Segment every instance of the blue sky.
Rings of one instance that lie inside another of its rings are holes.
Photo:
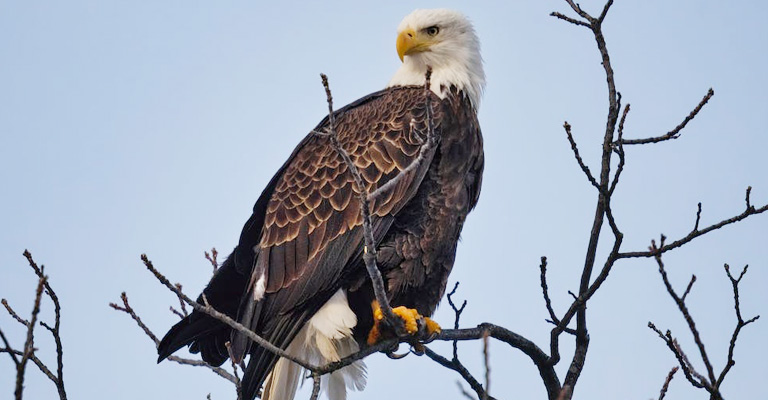
[[[257,2],[2,2],[0,17],[0,260],[0,295],[25,314],[30,310],[35,281],[21,254],[26,247],[46,269],[62,303],[67,388],[71,399],[142,398],[228,399],[233,397],[229,384],[205,370],[165,363],[156,366],[154,347],[127,316],[107,308],[126,290],[133,306],[158,335],[177,320],[167,309],[176,300],[144,270],[138,256],[145,252],[172,281],[182,282],[189,294],[197,294],[211,274],[201,252],[215,245],[224,254],[232,249],[260,191],[297,143],[327,112],[318,73],[328,73],[338,107],[384,86],[399,64],[394,46],[396,26],[416,6],[460,9],[473,20],[481,40],[489,84],[479,113],[486,144],[486,171],[480,204],[465,226],[451,282],[462,282],[458,297],[470,300],[462,322],[466,327],[485,321],[501,324],[548,348],[549,328],[538,281],[539,257],[549,257],[551,295],[558,311],[569,305],[568,290],[576,290],[597,195],[576,166],[561,126],[570,121],[585,160],[596,169],[607,107],[605,80],[591,33],[548,16],[550,11],[569,11],[564,1],[466,3],[455,1],[364,3]],[[627,166],[612,205],[626,237],[623,250],[643,250],[660,232],[677,239],[693,227],[697,202],[703,202],[702,226],[744,211],[744,188],[753,185],[753,205],[768,202],[765,116],[768,109],[768,29],[765,2],[656,1],[616,1],[604,26],[619,89],[632,108],[626,125],[626,137],[656,136],[676,126],[711,86],[717,94],[677,141],[627,150]],[[654,398],[675,359],[646,325],[649,320],[672,331],[695,359],[692,341],[651,260],[621,261],[589,306],[591,344],[587,364],[576,391],[577,399]],[[684,287],[693,272],[699,277],[688,302],[715,365],[722,368],[734,322],[731,290],[721,265],[752,266],[741,288],[744,315],[767,314],[768,216],[760,216],[700,239],[664,257],[674,285]],[[454,373],[413,355],[397,362],[377,355],[369,358],[369,388],[351,399],[389,399],[397,389],[399,398],[460,398]],[[742,332],[733,370],[723,389],[730,398],[756,398],[768,369],[767,326],[762,319]],[[534,367],[522,354],[492,342],[492,394],[502,398],[542,398],[544,391]],[[26,398],[54,398],[55,390],[37,371],[29,371]],[[465,343],[459,349],[469,369],[481,376],[479,343]],[[670,399],[704,398],[678,376],[670,388]],[[12,363],[0,358],[0,392],[12,391]],[[1,312],[0,326],[20,345],[23,331]],[[43,358],[53,363],[51,342],[40,332],[36,343]],[[452,325],[452,314],[445,303],[435,317],[445,325]],[[596,13],[603,3],[583,0],[581,6]],[[42,315],[50,319],[51,305],[45,303]],[[433,346],[447,355],[448,344]],[[567,361],[557,367],[564,377]]]

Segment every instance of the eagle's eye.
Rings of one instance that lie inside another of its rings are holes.
[[[439,27],[437,26],[433,26],[429,27],[424,30],[427,34],[428,35],[432,37],[436,36],[439,32]]]

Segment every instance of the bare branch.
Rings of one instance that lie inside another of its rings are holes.
[[[694,338],[694,340],[698,348],[709,377],[709,382],[715,382],[714,370],[708,356],[698,330],[695,325],[695,323],[685,303],[681,297],[680,298],[672,287],[661,259],[661,255],[657,254],[655,258],[659,268],[659,272],[661,276],[668,293],[675,302],[678,308],[683,315]],[[655,240],[652,243],[652,249],[656,249]]]
[[[464,300],[461,307],[457,307],[453,300],[453,296],[454,296],[459,286],[459,282],[457,281],[454,286],[454,287],[447,295],[447,299],[450,305],[453,310],[455,315],[454,324],[454,329],[459,329],[460,323],[460,317],[465,308],[467,304],[467,300]],[[458,341],[454,340],[452,344],[453,350],[453,358],[458,360]]]
[[[682,297],[678,296],[669,282],[660,254],[656,254],[655,258],[659,266],[659,270],[668,292],[675,302],[683,315],[698,347],[701,358],[705,365],[709,378],[704,377],[697,373],[676,340],[672,337],[669,330],[663,335],[652,323],[648,324],[666,343],[678,360],[687,380],[694,386],[698,388],[703,388],[710,393],[712,399],[723,400],[720,391],[720,387],[728,373],[735,364],[733,356],[736,343],[741,329],[760,318],[757,316],[745,321],[741,314],[739,299],[738,285],[747,271],[747,267],[744,268],[737,279],[731,274],[729,266],[725,263],[724,268],[733,288],[734,308],[737,319],[737,323],[729,343],[728,360],[717,378],[715,378],[715,373],[694,322],[685,304],[685,299],[695,281],[695,275],[690,281]],[[652,250],[657,249],[655,242],[652,242]],[[665,390],[662,390],[662,399]]]
[[[619,259],[626,258],[647,258],[654,257],[658,254],[662,254],[666,252],[680,247],[690,242],[694,239],[710,232],[745,219],[750,216],[760,214],[768,210],[768,203],[760,208],[748,207],[743,213],[711,225],[699,230],[697,226],[686,236],[671,243],[660,246],[656,250],[642,251],[626,252],[617,254]]]
[[[28,327],[30,323],[26,320],[20,317],[10,305],[5,298],[0,301],[6,309],[10,316],[25,327]]]
[[[470,386],[477,394],[479,399],[489,399],[494,400],[495,398],[487,394],[487,393],[483,387],[458,359],[449,360],[436,353],[429,348],[425,346],[425,354],[431,359],[444,367],[457,372]]]
[[[330,144],[343,160],[353,178],[359,194],[363,224],[365,246],[363,257],[375,293],[375,297],[387,321],[402,330],[402,321],[395,316],[389,304],[382,276],[376,264],[377,260],[377,252],[373,232],[367,190],[359,171],[347,152],[340,145],[335,127],[335,118],[333,110],[333,100],[327,76],[321,73],[322,82],[326,92],[329,114],[329,134]]]
[[[483,354],[485,373],[485,392],[482,398],[484,400],[488,400],[489,396],[490,384],[490,363],[489,359],[490,355],[489,350],[489,336],[486,330],[483,336]]]
[[[728,373],[735,363],[734,358],[734,351],[739,334],[742,328],[755,321],[761,317],[758,315],[745,321],[742,316],[740,306],[738,285],[743,277],[747,273],[748,266],[745,266],[738,278],[734,278],[730,271],[729,265],[725,263],[724,268],[733,288],[734,306],[735,313],[737,317],[737,324],[730,341],[727,360],[726,364],[715,383],[715,387],[719,388]]]
[[[581,26],[590,27],[590,24],[586,23],[586,22],[574,19],[558,12],[553,12],[549,15],[557,18],[576,25]]]
[[[54,306],[54,326],[51,327],[41,321],[41,325],[45,327],[51,334],[55,342],[57,359],[57,367],[55,384],[61,400],[67,400],[67,394],[64,386],[63,369],[63,346],[60,334],[61,312],[61,308],[59,299],[46,277],[44,284],[45,292],[50,298]],[[36,264],[31,253],[25,249],[23,255],[27,260],[29,265],[40,279],[44,278],[43,267]]]
[[[559,18],[578,25],[588,27],[594,35],[605,72],[608,89],[608,112],[603,140],[600,175],[599,182],[593,177],[589,182],[598,189],[598,196],[594,218],[580,281],[579,294],[560,323],[551,333],[550,344],[553,363],[559,362],[558,338],[575,313],[576,319],[576,349],[563,384],[572,391],[583,369],[589,343],[586,314],[586,302],[602,283],[612,267],[616,257],[610,255],[601,272],[601,278],[592,283],[592,276],[600,234],[604,219],[607,213],[610,200],[609,186],[613,138],[620,108],[620,96],[616,90],[613,71],[605,40],[602,33],[601,24],[611,4],[609,0],[599,19],[593,17],[571,0],[566,0],[569,6],[588,23],[577,23],[570,19],[553,14]],[[610,221],[616,239],[613,252],[617,252],[623,237],[614,223]],[[584,163],[580,162],[581,169],[586,172]],[[568,138],[574,148],[572,137]]]
[[[682,350],[677,343],[677,341],[672,337],[671,333],[668,329],[666,333],[662,333],[652,322],[648,322],[648,327],[654,331],[667,345],[677,359],[683,371],[686,378],[694,387],[703,388],[706,379],[696,372],[693,369]]]
[[[118,311],[124,312],[130,316],[144,332],[154,343],[156,348],[159,344],[160,340],[141,319],[135,311],[130,305],[126,293],[122,292],[121,294],[122,306],[114,303],[109,303],[110,307]],[[198,366],[208,368],[218,375],[236,384],[237,386],[238,379],[223,368],[212,366],[203,361],[184,358],[172,355],[167,359],[183,365]],[[181,285],[176,286],[180,287]]]
[[[684,302],[687,296],[690,292],[694,283],[696,282],[696,275],[692,275],[691,279],[686,289],[681,297],[681,301]]]
[[[36,291],[33,308],[29,322],[27,324],[27,334],[23,349],[24,349],[17,367],[16,384],[14,393],[16,400],[22,400],[23,386],[26,364],[34,352],[34,329],[40,309],[40,304],[44,287],[47,277],[43,275],[39,279]]]
[[[660,394],[658,400],[663,400],[665,396],[671,382],[676,372],[678,371],[679,367],[673,367],[668,374],[660,391]]]
[[[589,168],[584,162],[579,153],[577,145],[573,137],[571,130],[571,125],[566,121],[563,126],[575,157],[577,162],[584,173],[592,185],[599,190],[601,189],[599,185],[592,174]]]
[[[609,9],[613,3],[613,0],[609,0],[605,5],[599,17],[598,18],[598,23],[602,23],[606,16]]]
[[[9,342],[4,334],[0,328],[0,337],[2,340],[4,344],[5,348],[3,348],[7,351],[1,351],[4,349],[0,349],[0,351],[8,353],[17,368],[18,368],[20,362],[15,351],[14,352]]]
[[[707,93],[698,104],[680,124],[666,134],[656,137],[640,139],[623,139],[621,144],[628,145],[646,144],[653,143],[657,143],[673,139],[677,139],[679,137],[680,133],[690,121],[694,119],[701,110],[713,96],[714,92],[712,88],[710,88]]]
[[[244,334],[251,340],[274,354],[285,358],[307,369],[313,370],[313,366],[302,360],[288,353],[264,339],[246,327],[231,318],[225,314],[218,311],[209,305],[202,305],[193,300],[180,291],[163,275],[156,269],[146,255],[142,254],[141,259],[148,270],[164,285],[182,299],[195,310],[199,312],[204,313],[226,324],[232,328]]]
[[[464,398],[468,399],[469,400],[475,400],[475,399],[470,393],[465,390],[463,386],[459,380],[457,380],[456,383],[460,392]]]
[[[546,278],[547,266],[547,258],[544,256],[541,257],[540,272],[540,281],[545,302],[545,305],[550,316],[550,320],[546,321],[558,326],[562,325],[554,310],[551,303],[551,300],[548,293],[548,286]],[[563,325],[563,331],[575,335],[576,331]]]
[[[211,264],[213,268],[213,272],[215,273],[219,266],[219,262],[218,264],[217,257],[218,253],[215,247],[212,247],[210,255],[206,250],[204,253],[205,257]]]
[[[622,142],[625,121],[631,106],[627,104],[624,109],[618,127],[618,144],[614,144],[614,150],[619,157],[619,163],[613,179],[611,183],[609,191],[609,195],[612,195],[616,188],[618,184],[620,176],[623,171],[625,164],[625,153]]]
[[[181,312],[180,312],[176,310],[171,307],[171,311],[173,312],[183,319],[184,317],[188,316],[188,311],[187,311],[185,302],[179,297],[178,299],[180,304]],[[174,284],[177,288],[180,293],[182,290],[182,285],[179,283]],[[214,257],[212,262],[215,264],[216,263],[215,258],[215,254],[214,252]]]

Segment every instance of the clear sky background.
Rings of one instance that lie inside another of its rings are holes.
[[[204,399],[209,392],[215,400],[234,398],[231,385],[204,369],[155,362],[155,347],[127,316],[107,306],[126,290],[133,306],[159,336],[178,319],[167,310],[176,299],[144,269],[138,255],[146,252],[157,267],[195,296],[211,276],[202,252],[214,246],[225,254],[232,249],[259,193],[296,144],[327,113],[319,72],[328,73],[338,107],[384,86],[399,64],[395,50],[395,28],[414,7],[448,7],[462,10],[473,20],[481,41],[489,84],[479,113],[486,144],[486,171],[480,203],[466,224],[451,282],[461,281],[458,297],[470,300],[462,321],[467,328],[483,321],[498,323],[548,348],[550,328],[539,287],[539,257],[549,256],[551,296],[560,313],[570,302],[567,290],[577,290],[597,195],[575,163],[561,125],[569,120],[584,158],[596,170],[608,104],[604,76],[591,32],[547,16],[552,11],[570,11],[564,1],[466,2],[457,1],[321,2],[73,1],[61,2],[0,1],[0,294],[20,312],[29,313],[36,281],[21,254],[27,247],[43,265],[62,302],[66,384],[71,399]],[[693,226],[697,202],[703,202],[702,227],[744,211],[744,188],[753,185],[753,204],[768,203],[766,118],[768,114],[768,3],[756,1],[619,1],[613,6],[604,27],[619,89],[632,108],[625,130],[628,138],[661,135],[677,125],[711,86],[716,95],[676,142],[627,149],[627,166],[612,206],[625,235],[624,250],[643,250],[659,233],[682,238]],[[653,260],[621,261],[589,306],[591,347],[575,396],[584,399],[647,399],[656,396],[675,359],[646,323],[671,329],[703,373],[684,321],[665,291]],[[721,265],[752,266],[741,287],[744,315],[768,314],[768,215],[761,215],[709,235],[665,256],[671,280],[681,290],[694,272],[699,278],[688,301],[714,365],[722,369],[734,320],[731,289]],[[456,375],[422,356],[393,361],[379,354],[369,358],[369,388],[351,399],[460,399]],[[736,364],[723,389],[729,399],[765,396],[768,322],[762,319],[742,332],[736,352]],[[544,398],[544,388],[530,360],[499,342],[491,342],[492,394],[505,399]],[[25,395],[29,399],[54,399],[54,387],[30,365]],[[482,376],[479,343],[462,343],[459,353],[476,376]],[[679,372],[668,397],[678,399],[706,398],[705,393],[692,389]],[[0,357],[0,392],[4,398],[12,393],[13,363]],[[24,331],[2,311],[0,325],[20,347]],[[40,357],[53,364],[53,344],[40,329],[37,342]],[[450,327],[453,314],[444,303],[435,318]],[[597,14],[603,1],[582,0],[582,7]],[[42,316],[50,321],[52,305],[44,302]],[[569,337],[563,337],[562,353],[570,357]],[[435,344],[434,349],[448,355],[449,344]],[[569,358],[556,368],[564,377]]]

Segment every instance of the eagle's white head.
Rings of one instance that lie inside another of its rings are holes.
[[[468,97],[475,108],[477,108],[485,85],[485,78],[480,51],[479,41],[472,25],[464,15],[456,11],[445,9],[419,9],[406,16],[398,27],[397,47],[398,55],[403,63],[389,83],[387,87],[406,85],[424,85],[427,66],[432,66],[431,89],[441,98],[446,94],[442,91],[454,85]]]

